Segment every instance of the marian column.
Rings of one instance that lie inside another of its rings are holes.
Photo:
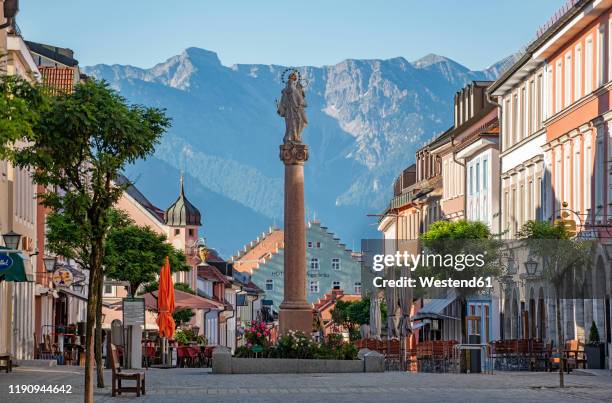
[[[285,118],[286,128],[284,142],[280,147],[280,158],[285,167],[284,210],[284,299],[280,306],[279,320],[281,333],[291,330],[302,331],[308,335],[311,335],[313,318],[312,309],[306,298],[306,237],[304,191],[304,164],[308,158],[308,146],[302,143],[301,134],[308,122],[304,109],[306,106],[304,89],[302,85],[299,73],[295,70],[287,70],[283,75],[290,72],[283,90],[281,100],[278,104],[278,114]]]

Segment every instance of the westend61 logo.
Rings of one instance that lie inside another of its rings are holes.
[[[452,269],[458,272],[462,272],[467,268],[483,268],[486,264],[485,255],[481,253],[475,254],[431,254],[427,253],[413,254],[406,251],[402,252],[397,251],[393,254],[373,254],[372,259],[372,271],[380,272],[387,268],[394,270],[404,268],[414,272],[419,268],[441,268]],[[415,278],[407,276],[401,276],[396,279],[386,279],[381,276],[375,276],[372,281],[374,286],[378,288],[383,287],[438,288],[492,288],[492,277],[474,276],[470,278],[456,279],[451,278],[441,279],[431,276],[419,276]]]

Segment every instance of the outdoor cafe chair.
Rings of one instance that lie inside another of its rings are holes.
[[[121,370],[118,358],[116,345],[110,344],[111,349],[112,383],[112,397],[116,397],[116,393],[120,395],[124,392],[135,392],[138,397],[145,394],[145,372],[135,371],[126,372]],[[122,386],[122,380],[133,380],[137,384],[133,387],[128,387]]]

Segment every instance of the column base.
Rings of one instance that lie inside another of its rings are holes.
[[[313,314],[311,306],[303,307],[284,307],[282,303],[280,309],[279,318],[280,331],[282,335],[290,330],[297,331],[301,331],[310,336],[312,332],[313,320]]]

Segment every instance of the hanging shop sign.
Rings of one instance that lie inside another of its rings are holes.
[[[4,253],[0,254],[0,271],[5,270],[11,268],[13,264],[13,259],[7,254]]]
[[[64,287],[66,288],[71,286],[74,280],[73,272],[64,267],[61,267],[56,269],[53,273],[52,279],[53,283],[56,287]]]

